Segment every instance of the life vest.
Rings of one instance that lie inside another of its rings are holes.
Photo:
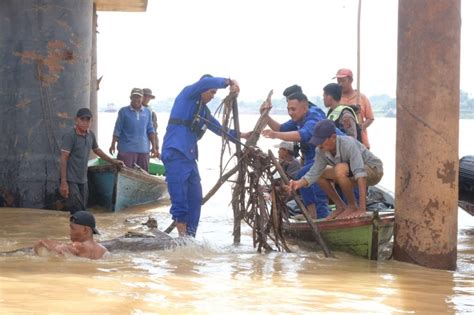
[[[340,105],[333,109],[330,109],[327,115],[327,118],[334,121],[336,125],[337,128],[346,133],[346,132],[343,125],[340,120],[341,120],[343,111],[347,110],[351,113],[355,120],[356,124],[356,137],[358,141],[362,143],[362,130],[360,124],[358,120],[358,117],[354,110],[351,106],[341,105]]]
[[[207,129],[207,122],[211,114],[210,109],[206,105],[201,103],[203,102],[197,101],[195,111],[192,120],[187,120],[172,118],[169,119],[168,124],[183,125],[190,128],[192,132],[196,134],[197,139],[200,140],[206,131]],[[202,109],[204,109],[204,116],[200,116]]]

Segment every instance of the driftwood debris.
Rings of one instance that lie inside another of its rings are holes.
[[[203,203],[207,201],[231,176],[238,172],[237,178],[234,182],[231,202],[234,214],[234,243],[240,243],[240,228],[242,220],[248,224],[252,229],[254,245],[259,251],[276,249],[290,251],[283,236],[281,229],[281,220],[283,201],[275,191],[276,187],[273,175],[275,171],[270,158],[259,149],[256,145],[262,131],[267,125],[270,108],[264,110],[244,146],[240,141],[236,141],[236,153],[237,161],[236,166],[221,176],[217,183],[204,198]],[[232,108],[234,127],[238,134],[240,132],[236,100],[233,100]],[[270,102],[273,91],[270,90],[264,104]],[[226,118],[222,122],[230,122],[230,119]]]
[[[290,251],[282,232],[281,223],[283,218],[286,214],[286,208],[285,204],[286,194],[282,194],[281,180],[274,177],[275,172],[279,172],[284,184],[289,183],[287,178],[278,162],[270,151],[268,155],[262,152],[256,145],[263,130],[267,125],[271,107],[265,108],[262,112],[252,132],[244,145],[240,140],[240,126],[238,118],[237,98],[235,94],[229,94],[223,101],[218,109],[222,114],[223,141],[221,151],[220,176],[217,182],[206,195],[203,199],[202,204],[206,203],[219,189],[227,181],[238,172],[237,178],[233,180],[232,195],[231,202],[234,214],[234,227],[233,232],[234,244],[240,243],[241,227],[242,220],[252,228],[253,244],[259,252],[266,250]],[[299,200],[298,196],[294,195],[306,218],[313,229],[316,240],[322,248],[326,256],[332,256],[303,203]],[[223,157],[227,147],[230,148],[229,139],[236,144],[236,152],[230,158],[237,157],[236,165],[227,172],[224,171],[228,163],[224,166]],[[231,139],[228,133],[233,122],[237,138]],[[270,91],[263,105],[270,103],[273,91]],[[165,232],[169,233],[174,227],[173,223]]]
[[[313,221],[308,210],[298,195],[294,192],[292,192],[292,196],[298,205],[302,212],[305,218],[311,227],[314,235],[317,242],[321,247],[326,257],[333,257],[332,253],[325,243],[321,235],[317,226]],[[289,180],[286,174],[280,164],[275,157],[269,149],[268,154],[276,168],[283,181],[285,185],[289,185]]]
[[[214,186],[205,196],[203,199],[202,204],[205,204],[219,189],[229,178],[237,172],[242,169],[240,162],[248,152],[241,149],[241,143],[236,143],[236,150],[241,153],[236,153],[237,159],[238,157],[237,165],[229,171],[222,175]],[[252,132],[250,137],[247,140],[245,144],[245,149],[256,145],[261,133],[266,126],[268,122],[268,115],[270,111],[270,108],[263,111]],[[233,117],[235,129],[239,135],[240,131],[237,128],[241,129],[238,120],[238,110],[236,109],[233,113]],[[271,97],[273,93],[272,89],[267,96],[265,102],[267,103],[271,101]],[[233,107],[237,108],[236,99]]]
[[[233,228],[234,244],[240,243],[241,231],[241,225],[240,225],[242,218],[240,213],[238,209],[243,206],[243,203],[245,199],[245,191],[241,191],[240,196],[233,197],[232,201],[232,205],[234,216],[234,226]],[[235,97],[232,101],[232,111],[233,115],[234,129],[237,135],[239,142],[240,140],[240,124],[239,120],[237,98]],[[237,183],[244,181],[244,170],[242,164],[238,162],[238,172]],[[242,157],[242,147],[241,143],[236,143],[236,158],[240,161]]]
[[[252,228],[253,242],[258,251],[265,250],[272,250],[274,245],[278,251],[290,251],[283,235],[281,227],[282,217],[286,215],[285,194],[281,193],[281,180],[283,180],[283,184],[288,184],[288,179],[279,163],[270,151],[268,155],[262,152],[256,145],[262,131],[267,125],[271,108],[269,107],[263,110],[254,128],[243,149],[239,140],[236,145],[237,165],[225,174],[221,170],[221,176],[216,184],[205,197],[203,203],[207,201],[231,176],[238,172],[237,180],[233,184],[232,203],[234,215],[234,243],[240,243],[240,231],[241,219]],[[313,230],[316,240],[320,245],[327,258],[332,255],[311,218],[308,211],[297,195],[293,193],[293,196]],[[235,129],[239,131],[238,113],[236,98],[231,100]],[[264,103],[270,103],[273,91],[270,91]],[[229,117],[223,117],[223,125],[231,121]],[[280,180],[273,177],[277,171],[280,175]],[[223,141],[223,148],[228,144]],[[224,128],[230,128],[228,124]],[[228,110],[224,112],[230,114]],[[278,194],[276,189],[280,189]],[[225,153],[222,149],[221,154]],[[230,103],[227,108],[231,107]]]
[[[259,252],[263,250],[272,250],[275,246],[278,251],[290,251],[283,236],[281,229],[281,217],[282,213],[280,210],[284,205],[284,200],[275,191],[277,186],[276,181],[273,176],[274,170],[271,161],[268,156],[256,147],[249,147],[244,149],[244,156],[240,162],[243,172],[243,181],[236,182],[233,188],[233,197],[232,204],[236,206],[233,213],[239,213],[239,217],[252,228],[253,244]]]
[[[224,175],[223,173],[225,168],[223,165],[224,154],[227,147],[230,153],[229,137],[228,131],[229,132],[231,128],[231,124],[233,121],[236,138],[235,139],[236,150],[235,155],[239,162],[242,156],[242,147],[240,135],[240,124],[238,118],[237,93],[229,93],[218,108],[222,114],[222,119],[221,123],[223,130],[222,145],[220,159],[220,178],[216,184],[204,198],[202,204],[203,204],[218,190],[221,185],[231,177],[234,173],[238,171],[239,175],[236,182],[243,181],[242,172],[242,166],[238,161],[237,164],[232,170]],[[239,212],[236,212],[238,199],[233,198],[232,205],[233,203],[234,217],[234,228],[233,233],[234,239],[234,243],[240,243],[240,234],[241,236],[240,225],[241,220]]]
[[[251,146],[255,146],[259,138],[261,133],[263,130],[267,125],[269,118],[269,113],[271,109],[272,108],[267,108],[262,111],[262,112],[251,134],[246,143],[247,147]],[[271,98],[273,94],[273,90],[271,90],[268,94],[266,99],[264,103],[268,103],[267,104],[271,102]]]

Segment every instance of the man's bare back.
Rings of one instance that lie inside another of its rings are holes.
[[[57,241],[49,240],[39,240],[34,246],[34,250],[37,254],[41,255],[44,250],[62,255],[72,255],[92,259],[100,259],[108,252],[106,248],[93,239],[93,234],[99,234],[95,226],[95,219],[92,213],[85,211],[79,211],[70,216],[70,238],[73,243],[65,244]]]

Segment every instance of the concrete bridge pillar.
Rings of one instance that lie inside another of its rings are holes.
[[[0,4],[0,152],[0,206],[6,206],[54,209],[58,207],[59,165],[59,148],[63,132],[72,126],[78,108],[89,106],[90,97],[92,26],[93,0],[2,0]]]
[[[460,45],[461,7],[460,0],[399,0],[397,116],[396,181],[396,210],[394,255],[395,259],[432,268],[455,270],[456,266],[457,252],[458,149],[460,74]]]

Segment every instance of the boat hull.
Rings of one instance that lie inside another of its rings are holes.
[[[474,216],[474,156],[465,156],[460,160],[459,173],[459,199],[458,203],[460,207],[470,214]]]
[[[333,250],[346,252],[350,254],[373,260],[378,260],[382,251],[389,243],[393,235],[394,217],[393,212],[380,215],[376,213],[361,218],[332,220],[328,221],[320,220],[316,222],[320,232],[327,245]],[[310,226],[307,222],[284,222],[282,227],[284,232],[291,238],[308,242],[315,242],[313,233]]]
[[[127,168],[118,169],[112,165],[98,165],[94,166],[89,166],[88,171],[89,197],[89,206],[99,206],[109,210],[116,212],[131,206],[153,202],[160,200],[168,196],[167,185],[165,181],[162,177],[149,175],[141,171]]]
[[[152,175],[157,175],[164,176],[165,174],[165,169],[164,165],[162,161],[156,158],[150,158],[149,162],[148,173]],[[110,164],[106,161],[100,158],[95,158],[97,159],[91,160],[89,161],[88,166],[95,166],[108,165]]]

